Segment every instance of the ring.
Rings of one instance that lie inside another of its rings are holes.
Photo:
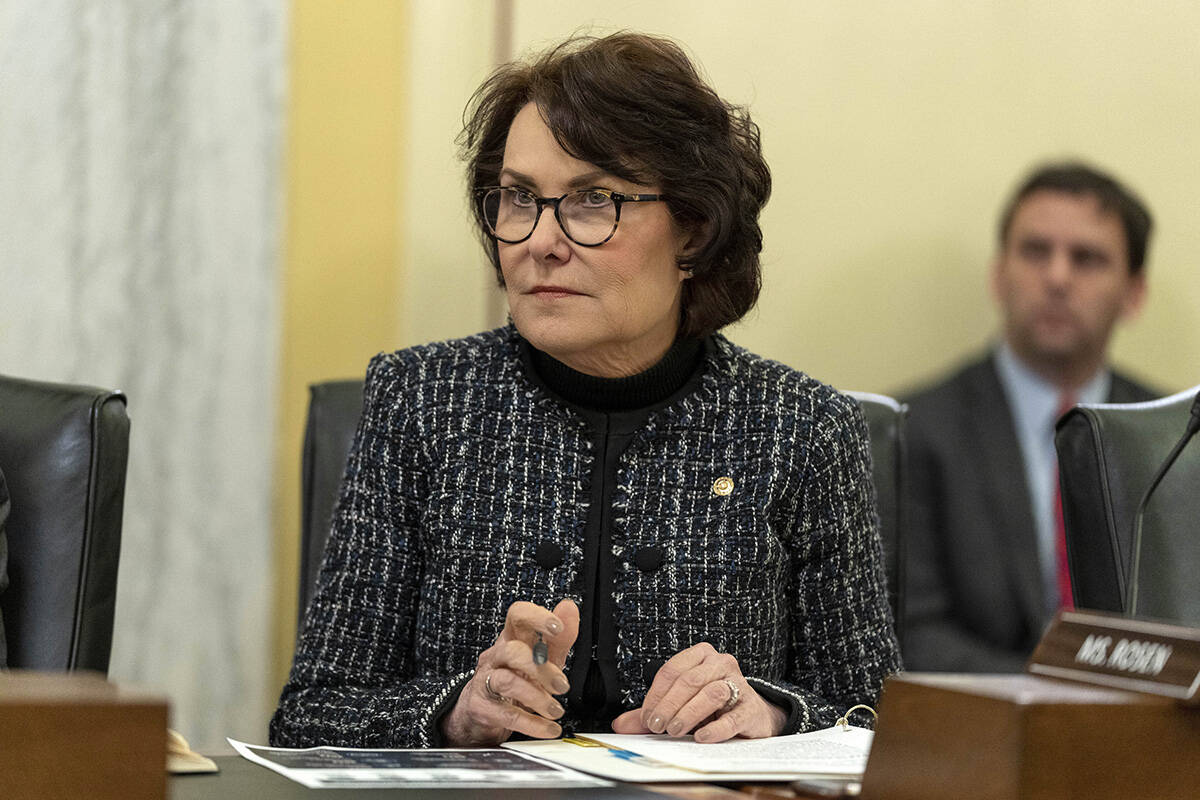
[[[484,681],[485,689],[486,693],[494,700],[507,703],[509,699],[500,694],[491,687],[490,682],[493,672],[489,672]]]
[[[720,709],[722,713],[727,712],[736,706],[740,698],[740,691],[737,685],[732,681],[728,679],[723,679],[724,683],[728,686],[730,692],[729,697],[724,706]]]

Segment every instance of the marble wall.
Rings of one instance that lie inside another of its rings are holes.
[[[272,450],[275,427],[281,222],[280,170],[286,63],[287,0],[0,0],[0,373],[121,388],[128,394],[132,431],[111,677],[160,689],[172,699],[172,725],[200,747],[217,745],[226,734],[262,740],[278,686],[267,685],[271,534]]]

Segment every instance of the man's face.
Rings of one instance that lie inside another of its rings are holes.
[[[1130,274],[1124,228],[1117,214],[1103,210],[1093,195],[1038,190],[1025,198],[1018,206],[993,271],[993,292],[1002,309],[1006,339],[1015,352],[1034,368],[1046,374],[1065,376],[1084,374],[1101,366],[1114,323],[1138,311],[1145,294],[1144,276]]]

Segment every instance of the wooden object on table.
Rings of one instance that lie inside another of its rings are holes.
[[[1029,673],[1165,696],[1190,705],[1200,705],[1200,629],[1128,617],[1106,612],[1065,610],[1058,613],[1034,652],[1027,667]]]
[[[0,673],[0,794],[7,800],[53,800],[60,798],[99,800],[162,800],[166,793],[166,758],[167,702],[162,698],[120,687],[93,673],[49,673],[16,671]]]
[[[182,774],[213,773],[219,771],[214,761],[207,757],[193,751],[184,737],[176,731],[167,729],[167,771],[172,774]]]
[[[874,741],[864,777],[862,795],[867,800],[935,800],[969,798],[976,800],[1057,800],[1068,797],[1086,797],[1090,800],[1191,799],[1200,796],[1200,712],[1165,698],[1026,675],[962,675],[909,673],[894,676],[885,683]]]

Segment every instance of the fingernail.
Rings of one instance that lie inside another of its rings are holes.
[[[652,732],[661,733],[665,724],[665,721],[661,715],[652,716],[648,725],[647,726]]]
[[[700,742],[705,742],[709,741],[712,737],[711,732],[702,729],[694,734],[695,741]]]
[[[565,714],[565,710],[559,703],[553,703],[550,707],[550,715],[552,719],[557,719]]]
[[[556,634],[562,631],[562,624],[555,619],[551,619],[547,624],[548,631],[552,634]]]
[[[556,694],[564,694],[569,691],[570,687],[569,681],[564,677],[559,677],[554,680],[553,685]]]
[[[683,726],[682,721],[676,720],[671,722],[667,729],[668,734],[672,736],[678,736],[682,730]]]

